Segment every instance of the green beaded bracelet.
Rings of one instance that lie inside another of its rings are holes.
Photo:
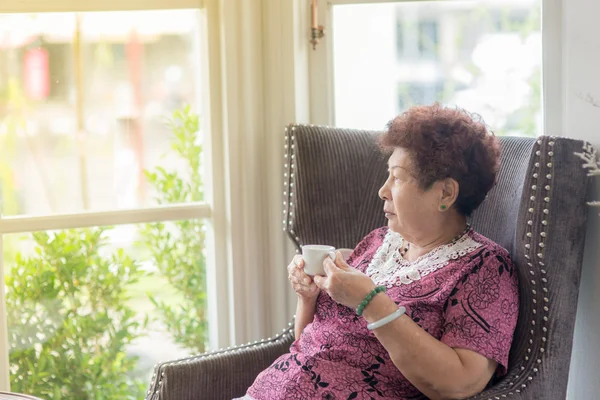
[[[386,292],[386,287],[384,286],[378,286],[370,292],[358,306],[356,310],[357,315],[361,316],[364,310],[364,309],[369,303],[377,294],[382,292]]]

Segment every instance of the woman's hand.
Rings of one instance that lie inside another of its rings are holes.
[[[288,278],[293,289],[301,300],[316,300],[321,290],[316,286],[311,277],[304,272],[304,261],[300,255],[297,255],[288,266]]]
[[[342,255],[337,251],[335,263],[328,257],[323,263],[326,276],[315,276],[314,281],[318,288],[326,291],[334,301],[338,303],[354,309],[361,303],[369,292],[373,290],[376,286],[372,280],[366,275],[354,268],[349,266],[343,259]]]

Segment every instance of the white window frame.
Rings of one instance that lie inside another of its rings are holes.
[[[2,244],[4,234],[113,225],[118,225],[193,219],[205,219],[211,227],[208,232],[206,245],[207,257],[207,298],[209,326],[209,341],[212,349],[231,345],[230,320],[230,297],[228,287],[229,255],[230,243],[227,229],[226,194],[227,182],[223,155],[222,118],[220,72],[219,16],[217,6],[211,1],[205,5],[203,0],[92,0],[88,1],[74,0],[24,0],[0,5],[0,13],[74,12],[176,9],[204,9],[204,31],[201,38],[202,54],[207,54],[201,66],[203,82],[211,82],[210,89],[202,92],[204,104],[211,104],[209,115],[201,118],[203,131],[209,133],[205,139],[205,179],[208,189],[206,202],[174,205],[125,210],[113,210],[60,215],[0,217],[0,253],[3,249]],[[10,391],[8,334],[4,284],[4,269],[0,258],[0,391]]]

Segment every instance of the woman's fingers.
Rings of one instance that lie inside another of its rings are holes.
[[[302,269],[298,268],[294,272],[292,276],[297,279],[298,283],[304,284],[305,285],[309,285],[312,281],[312,279],[307,275],[306,275]]]
[[[304,262],[301,256],[302,255],[298,255],[293,258],[293,259],[291,263],[287,267],[289,275],[293,274],[294,270],[298,269],[299,268],[303,269],[304,265]]]
[[[290,276],[290,282],[292,282],[294,284],[305,286],[307,286],[308,285],[294,276]]]
[[[293,289],[298,293],[313,293],[318,289],[312,280],[308,275],[304,273],[304,261],[300,255],[296,255],[288,267],[288,278],[291,284]]]
[[[309,285],[313,281],[309,276],[305,274],[303,269],[304,267],[304,261],[300,255],[296,255],[288,267],[289,278],[291,281],[291,277],[294,277],[299,284]]]
[[[297,284],[293,284],[292,286],[294,290],[298,293],[314,293],[317,289],[316,285],[314,284],[307,285]]]
[[[290,281],[293,283],[300,284],[298,285],[308,286],[312,283],[312,279],[302,272],[295,272],[294,274],[289,277]]]

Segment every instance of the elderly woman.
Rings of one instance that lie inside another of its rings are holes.
[[[334,263],[329,259],[324,262],[325,276],[309,277],[303,271],[303,260],[298,255],[288,267],[290,281],[298,297],[294,341],[289,353],[280,357],[256,378],[245,398],[260,400],[289,399],[462,399],[481,392],[496,377],[506,373],[509,352],[517,319],[519,299],[515,268],[506,250],[473,230],[466,219],[482,202],[494,184],[499,163],[499,143],[483,124],[463,110],[446,108],[437,105],[412,108],[389,123],[387,132],[380,139],[381,147],[390,154],[388,164],[389,176],[379,191],[388,225],[372,232],[361,241],[346,262],[339,253]]]

